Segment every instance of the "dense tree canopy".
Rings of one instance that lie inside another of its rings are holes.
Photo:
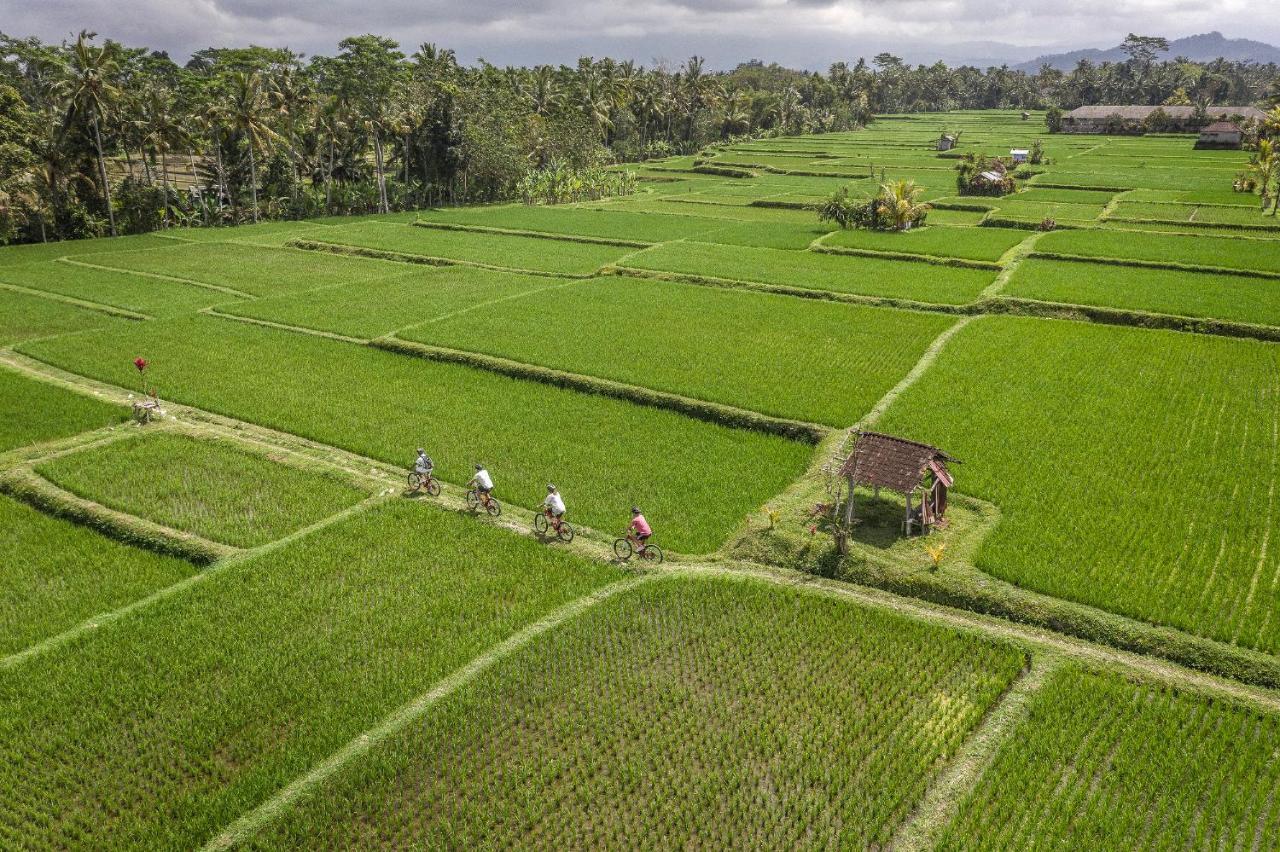
[[[706,144],[739,136],[820,132],[856,128],[878,113],[975,108],[1072,107],[1087,103],[1273,103],[1280,100],[1280,68],[1227,61],[1158,60],[1168,43],[1156,37],[1132,36],[1125,42],[1128,61],[1095,65],[1083,60],[1068,74],[1046,67],[1031,75],[1002,67],[911,66],[889,52],[852,64],[836,63],[823,75],[750,61],[729,72],[710,71],[696,55],[679,67],[644,68],[633,63],[583,57],[575,66],[521,68],[458,64],[454,52],[426,43],[409,55],[393,40],[368,34],[343,39],[335,56],[304,57],[286,49],[252,47],[201,49],[182,67],[163,54],[82,33],[76,41],[57,45],[0,35],[0,241],[68,238],[149,229],[171,224],[217,224],[258,219],[378,211],[536,195],[539,188],[604,180],[604,165],[696,151]],[[178,167],[198,181],[175,182]]]

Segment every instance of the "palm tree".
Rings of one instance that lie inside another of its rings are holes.
[[[67,123],[80,113],[87,116],[92,130],[98,163],[101,185],[112,237],[117,234],[99,124],[122,94],[115,82],[120,70],[118,51],[110,41],[105,47],[97,47],[90,43],[92,37],[85,31],[81,31],[71,51],[67,77],[62,81],[59,90],[68,103]]]
[[[350,117],[343,100],[336,96],[330,96],[317,103],[315,112],[314,125],[321,143],[327,147],[327,164],[325,170],[325,211],[330,212],[332,197],[332,179],[334,168],[335,149],[339,140],[347,131],[350,125]]]
[[[919,200],[925,191],[924,187],[917,185],[914,180],[897,180],[882,184],[877,203],[877,212],[882,218],[892,222],[895,230],[907,230],[931,209],[931,205]]]
[[[237,71],[230,74],[225,115],[232,129],[243,136],[247,141],[250,167],[250,180],[254,223],[259,221],[256,169],[256,150],[264,149],[271,142],[281,138],[266,121],[271,110],[268,96],[258,72],[243,72]]]

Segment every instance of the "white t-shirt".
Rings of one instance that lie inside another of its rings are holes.
[[[475,478],[478,487],[486,489],[493,489],[493,481],[486,469],[481,469],[476,473]]]
[[[561,496],[557,491],[553,493],[549,493],[544,503],[553,513],[563,514],[566,510],[565,504]]]
[[[430,459],[424,456],[419,456],[416,461],[415,466],[416,471],[424,473],[432,469],[433,465]]]

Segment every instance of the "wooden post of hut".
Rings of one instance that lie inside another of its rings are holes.
[[[914,528],[926,534],[935,526],[944,526],[948,491],[954,484],[947,465],[959,461],[936,447],[881,433],[861,431],[856,434],[853,451],[840,469],[840,475],[846,480],[847,493],[844,517],[845,530],[851,530],[855,519],[854,488],[859,487],[884,488],[904,496],[906,504],[903,525],[904,533],[909,536]],[[841,540],[841,553],[846,551]]]

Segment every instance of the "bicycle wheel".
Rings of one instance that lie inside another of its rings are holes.
[[[407,478],[408,487],[411,492],[416,492],[422,487],[423,481],[422,475],[416,471],[410,471]]]
[[[440,482],[433,477],[427,479],[425,487],[428,494],[434,497],[440,495],[441,491]]]
[[[533,524],[534,529],[540,536],[546,533],[548,526],[548,520],[543,512],[537,512],[534,517]]]
[[[660,547],[655,544],[647,544],[640,554],[642,559],[661,564],[664,559],[664,554]]]
[[[619,538],[614,541],[613,546],[613,550],[617,558],[623,560],[627,560],[631,558],[633,551],[631,542],[626,538]]]
[[[558,531],[557,535],[560,541],[567,543],[571,542],[575,536],[575,531],[571,525],[566,522],[562,522]]]
[[[496,499],[490,498],[487,508],[489,514],[494,517],[500,516],[502,511],[501,505],[499,503]]]
[[[467,504],[470,509],[474,510],[478,508],[480,504],[479,496],[476,491],[473,489],[467,491],[465,499]]]

